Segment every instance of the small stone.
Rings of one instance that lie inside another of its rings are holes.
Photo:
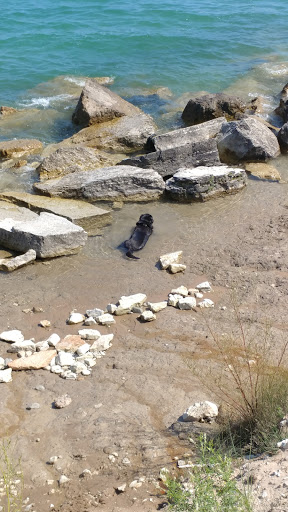
[[[76,312],[72,312],[69,317],[67,321],[67,324],[72,325],[80,323],[83,323],[85,319],[85,316],[81,314]]]
[[[183,298],[182,295],[177,294],[173,295],[174,294],[169,294],[168,297],[168,306],[170,306],[177,307],[178,303],[179,300]]]
[[[201,292],[197,292],[194,294],[195,298],[202,299],[203,298],[203,294]]]
[[[71,371],[69,370],[65,371],[61,373],[61,378],[68,380],[75,380],[77,379],[77,375]]]
[[[114,455],[110,454],[109,453],[108,458],[113,464],[116,460],[116,457]]]
[[[55,333],[54,333],[49,336],[49,337],[46,341],[49,345],[54,347],[59,343],[61,339],[59,335]]]
[[[88,376],[92,373],[91,372],[87,367],[85,370],[84,368],[81,372],[82,375],[84,376]]]
[[[3,370],[5,367],[5,362],[4,358],[0,357],[0,370]]]
[[[40,408],[40,404],[38,403],[33,403],[28,405],[27,405],[26,409],[29,410],[35,409],[39,409]]]
[[[57,350],[60,351],[70,352],[74,353],[77,349],[79,346],[83,345],[83,341],[81,337],[78,335],[68,335],[61,339],[60,341],[57,345]]]
[[[142,293],[132,295],[128,296],[122,296],[119,300],[119,304],[120,308],[123,308],[123,310],[130,309],[135,306],[140,306],[146,301],[147,297],[146,295]]]
[[[59,409],[64,408],[71,404],[72,400],[72,398],[67,394],[63,394],[65,395],[60,396],[56,399],[55,399],[54,403],[54,407]]]
[[[47,328],[51,326],[51,322],[48,320],[41,320],[39,323],[40,326],[44,328]]]
[[[115,320],[111,314],[105,313],[104,314],[98,317],[97,319],[97,323],[104,325],[109,325],[117,323],[115,321]]]
[[[259,499],[266,499],[268,496],[268,494],[266,490],[264,489],[261,494],[260,496],[259,494]]]
[[[184,297],[178,300],[178,304],[177,305],[180,310],[191,310],[195,308],[196,306],[196,300],[194,297],[188,296],[190,297]]]
[[[70,480],[67,476],[63,475],[61,475],[58,482],[59,482],[59,486],[63,486],[64,485]]]
[[[46,481],[47,485],[53,485],[54,484],[54,480],[50,479]]]
[[[142,314],[143,312],[143,307],[139,306],[133,306],[131,310],[132,313],[138,314]]]
[[[61,366],[59,365],[51,365],[50,370],[51,373],[58,374],[62,373],[63,370]]]
[[[29,351],[31,356],[36,350],[36,347],[34,342],[31,340],[24,340],[24,341],[11,344],[11,345],[7,351],[13,353],[19,353],[21,352],[25,354],[26,352],[28,356]]]
[[[225,311],[227,308],[226,306],[221,306],[220,309],[221,310]]]
[[[92,476],[92,472],[88,469],[84,469],[80,474],[79,476],[80,478],[84,478],[91,477]]]
[[[12,370],[11,368],[7,368],[9,369],[0,370],[0,383],[7,383],[12,381]]]
[[[288,439],[285,439],[277,443],[277,447],[284,451],[285,450],[287,450],[288,448]]]
[[[186,269],[186,265],[182,264],[171,264],[168,268],[169,271],[173,274],[179,273],[180,272],[184,272]]]
[[[99,331],[95,329],[82,329],[78,331],[79,336],[83,339],[88,340],[97,340],[101,335]]]
[[[184,296],[182,297],[187,297],[188,295],[188,291],[187,287],[186,287],[182,285],[181,286],[175,289],[173,289],[171,290],[171,294],[178,294]]]
[[[88,318],[91,317],[96,320],[98,316],[101,316],[104,312],[103,310],[98,308],[94,308],[94,309],[86,311],[86,315]]]
[[[133,481],[129,484],[130,489],[131,488],[140,488],[142,486],[142,482],[138,481],[140,480],[135,480]]]
[[[90,345],[87,343],[86,343],[82,345],[78,348],[77,347],[76,353],[80,356],[86,354],[90,349]]]
[[[97,324],[96,320],[92,317],[88,317],[84,322],[85,327],[86,326],[89,326]]]
[[[56,357],[56,364],[60,365],[61,366],[69,366],[74,364],[75,360],[72,354],[69,352],[60,351]]]
[[[124,457],[122,461],[123,464],[127,465],[131,464],[131,462],[128,457]]]
[[[210,292],[212,288],[211,287],[210,283],[207,281],[205,282],[203,282],[196,286],[196,287],[199,291],[206,292]]]
[[[42,307],[34,306],[32,309],[33,313],[37,313],[44,312],[44,309]]]
[[[111,314],[115,314],[116,310],[117,310],[117,306],[115,304],[111,304],[111,303],[107,305],[107,309],[106,307],[108,313]]]
[[[166,301],[161,301],[163,302],[154,303],[148,302],[147,305],[148,309],[152,311],[153,313],[157,313],[160,311],[164,309],[168,306],[168,302]]]
[[[195,288],[189,288],[188,291],[188,295],[196,296],[195,295],[195,293],[198,293],[198,290]]]
[[[125,492],[125,490],[127,486],[127,484],[126,483],[122,484],[123,485],[117,487],[116,490],[116,492],[121,493]]]
[[[5,331],[0,334],[0,339],[4,341],[13,343],[20,342],[24,341],[24,337],[20,330],[11,330],[9,331]]]
[[[52,465],[53,465],[57,462],[58,458],[58,456],[51,456],[49,460],[49,464]]]
[[[36,350],[39,352],[42,351],[49,350],[49,345],[47,341],[45,340],[43,341],[42,341],[35,343]]]
[[[23,309],[22,312],[26,314],[32,313],[32,309],[28,308],[27,309]]]
[[[214,306],[214,302],[210,299],[207,298],[205,299],[201,302],[198,303],[198,306],[201,308],[213,308]]]
[[[34,389],[38,391],[45,391],[45,387],[42,385],[36,385]]]
[[[166,269],[171,265],[174,264],[179,264],[180,261],[182,257],[183,251],[179,251],[175,252],[162,255],[159,259],[161,267],[161,269],[165,270]]]
[[[143,321],[145,322],[149,322],[155,320],[156,320],[156,316],[152,311],[148,310],[149,311],[144,311],[140,316],[139,318]]]

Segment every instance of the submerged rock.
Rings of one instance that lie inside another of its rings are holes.
[[[281,177],[279,172],[275,167],[270,164],[265,163],[260,162],[262,163],[251,163],[245,164],[245,168],[247,172],[261,179],[267,179],[279,181],[281,180]]]
[[[29,154],[36,153],[40,153],[43,148],[43,144],[39,140],[33,139],[14,139],[16,140],[2,141],[0,143],[0,157],[5,158],[18,158]]]
[[[166,193],[173,199],[182,202],[190,202],[196,200],[205,201],[214,197],[230,193],[235,193],[244,187],[247,181],[246,174],[242,169],[225,166],[220,166],[204,167],[200,166],[192,169],[182,168],[171,178],[166,183]]]
[[[182,118],[187,124],[192,125],[197,124],[223,116],[228,120],[235,119],[236,114],[245,112],[246,105],[240,98],[220,93],[213,94],[208,94],[194,99],[190,99],[185,108],[182,114]]]
[[[7,218],[0,222],[0,242],[3,246],[20,252],[24,252],[30,249],[34,249],[38,258],[48,258],[77,253],[87,240],[87,234],[81,227],[77,226],[66,219],[49,213],[42,212],[40,215],[29,221],[17,221]]]
[[[44,194],[51,196],[58,196],[68,198],[76,197],[85,199],[89,201],[112,201],[116,200],[127,201],[146,201],[158,199],[163,193],[165,188],[165,184],[161,176],[155,170],[144,170],[134,167],[124,165],[104,168],[86,173],[79,173],[66,176],[62,178],[39,184],[34,184],[34,189]]]
[[[254,117],[248,117],[239,121],[230,122],[222,126],[217,138],[218,144],[218,148],[221,161],[228,163],[236,163],[244,161],[265,161],[271,158],[274,158],[279,155],[280,149],[277,137],[260,121]]]

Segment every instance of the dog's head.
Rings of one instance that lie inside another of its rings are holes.
[[[140,217],[138,222],[141,223],[145,224],[151,227],[152,227],[153,223],[153,219],[152,215],[148,214],[142,214]]]

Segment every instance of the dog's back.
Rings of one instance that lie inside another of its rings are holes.
[[[132,254],[135,251],[141,250],[147,242],[153,231],[153,217],[149,214],[142,214],[137,222],[132,234],[130,238],[124,242],[125,245],[128,250],[129,251],[125,254],[129,257],[135,259],[140,259]]]

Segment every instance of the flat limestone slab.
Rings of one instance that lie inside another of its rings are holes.
[[[80,226],[90,234],[94,234],[101,228],[111,223],[112,219],[110,211],[102,209],[83,201],[71,200],[59,198],[50,198],[45,196],[41,196],[15,191],[10,192],[5,192],[0,194],[0,199],[3,199],[22,207],[24,206],[37,213],[46,212],[63,217]]]
[[[38,258],[49,258],[76,253],[85,243],[87,239],[87,233],[79,226],[77,226],[66,219],[43,211],[39,216],[35,214],[35,219],[24,221],[15,220],[12,218],[6,218],[0,222],[0,245],[22,253],[26,252],[30,249],[34,249]]]
[[[51,361],[57,354],[57,350],[48,350],[46,351],[41,351],[34,354],[32,356],[19,358],[7,364],[13,370],[41,369],[48,365]]]

